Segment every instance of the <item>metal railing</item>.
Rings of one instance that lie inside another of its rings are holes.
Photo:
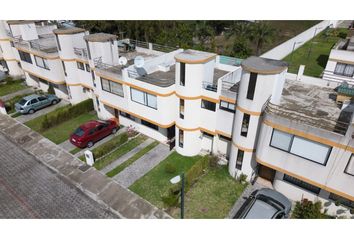
[[[132,44],[133,44],[138,47],[149,49],[149,43],[147,42],[140,41],[131,39],[128,41]]]
[[[289,119],[289,120],[312,126],[312,127],[319,128],[332,132],[339,133],[337,134],[345,135],[348,129],[350,123],[338,121],[330,120],[322,117],[316,116],[308,116],[300,112],[283,106],[279,106],[275,105],[270,102],[269,101],[264,109],[264,113],[283,117]]]
[[[58,49],[55,43],[50,41],[55,39],[50,38],[46,39],[48,41],[49,39],[49,44],[47,45],[41,44],[37,41],[39,40],[33,40],[27,41],[23,40],[21,36],[16,36],[18,37],[14,37],[13,40],[14,44],[19,46],[29,48],[34,50],[43,52],[48,53],[54,53],[58,52]]]
[[[354,79],[351,77],[343,75],[336,74],[334,71],[324,70],[323,73],[323,77],[321,77],[325,80],[336,82],[340,83],[344,81],[348,82],[350,84],[354,85]]]
[[[152,50],[163,52],[167,53],[172,52],[178,49],[177,47],[173,47],[164,45],[156,44],[152,44]]]
[[[219,56],[219,63],[229,65],[236,66],[240,66],[242,61],[244,60],[242,59],[236,58],[225,56],[221,56],[223,55]]]
[[[95,68],[107,71],[113,73],[121,75],[122,73],[122,66],[120,65],[113,65],[105,63],[102,61],[102,57],[98,57],[93,60],[94,62]]]
[[[80,58],[88,59],[88,53],[86,48],[78,48],[74,47],[74,54],[78,56]]]
[[[210,82],[204,81],[203,80],[202,85],[203,89],[215,92],[217,92],[217,89],[218,85]]]

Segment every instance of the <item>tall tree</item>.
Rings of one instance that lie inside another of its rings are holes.
[[[252,33],[251,37],[256,43],[256,55],[259,56],[265,44],[273,40],[275,36],[276,32],[276,30],[267,23],[263,21],[260,21],[253,24]]]

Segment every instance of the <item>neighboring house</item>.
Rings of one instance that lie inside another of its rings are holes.
[[[354,35],[354,28],[349,30],[348,38],[339,40],[336,45],[332,49],[325,69],[323,73],[323,79],[333,81],[341,82],[345,81],[353,85],[354,83],[354,38],[353,33]]]
[[[258,176],[271,182],[274,188],[294,200],[305,198],[313,200],[333,201],[327,207],[332,215],[338,208],[333,202],[337,201],[350,208],[354,207],[354,158],[353,125],[353,106],[346,101],[340,109],[335,100],[336,91],[326,86],[329,81],[340,84],[340,80],[327,80],[317,79],[313,82],[306,81],[306,77],[296,81],[288,79],[286,62],[257,57],[251,57],[243,61],[210,53],[193,50],[174,49],[154,44],[125,39],[117,40],[117,36],[104,33],[90,34],[83,29],[77,28],[53,29],[51,34],[39,35],[36,23],[7,21],[1,23],[0,36],[0,46],[10,74],[15,75],[24,72],[27,84],[37,86],[45,90],[52,83],[57,95],[75,103],[91,97],[99,117],[105,119],[116,117],[122,125],[132,125],[139,131],[162,142],[168,143],[179,153],[186,156],[198,155],[202,150],[212,152],[228,163],[229,171],[233,177],[239,177],[243,172],[251,182]],[[6,36],[6,31],[11,31],[10,37]]]

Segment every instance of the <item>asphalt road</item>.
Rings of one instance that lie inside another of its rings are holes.
[[[17,146],[0,133],[0,218],[117,218],[117,216],[105,209],[99,204],[88,197],[72,185],[56,174],[51,171],[32,156]]]

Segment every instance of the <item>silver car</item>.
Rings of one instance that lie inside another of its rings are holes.
[[[233,218],[244,219],[277,219],[288,218],[291,208],[291,203],[288,198],[287,198],[282,194],[276,191],[271,189],[264,188],[259,190],[254,191],[242,206]]]
[[[34,94],[25,97],[15,104],[15,107],[16,111],[21,113],[22,114],[30,113],[31,114],[40,109],[48,106],[56,104],[61,101],[60,100],[57,96],[49,94],[47,95],[40,95]]]

